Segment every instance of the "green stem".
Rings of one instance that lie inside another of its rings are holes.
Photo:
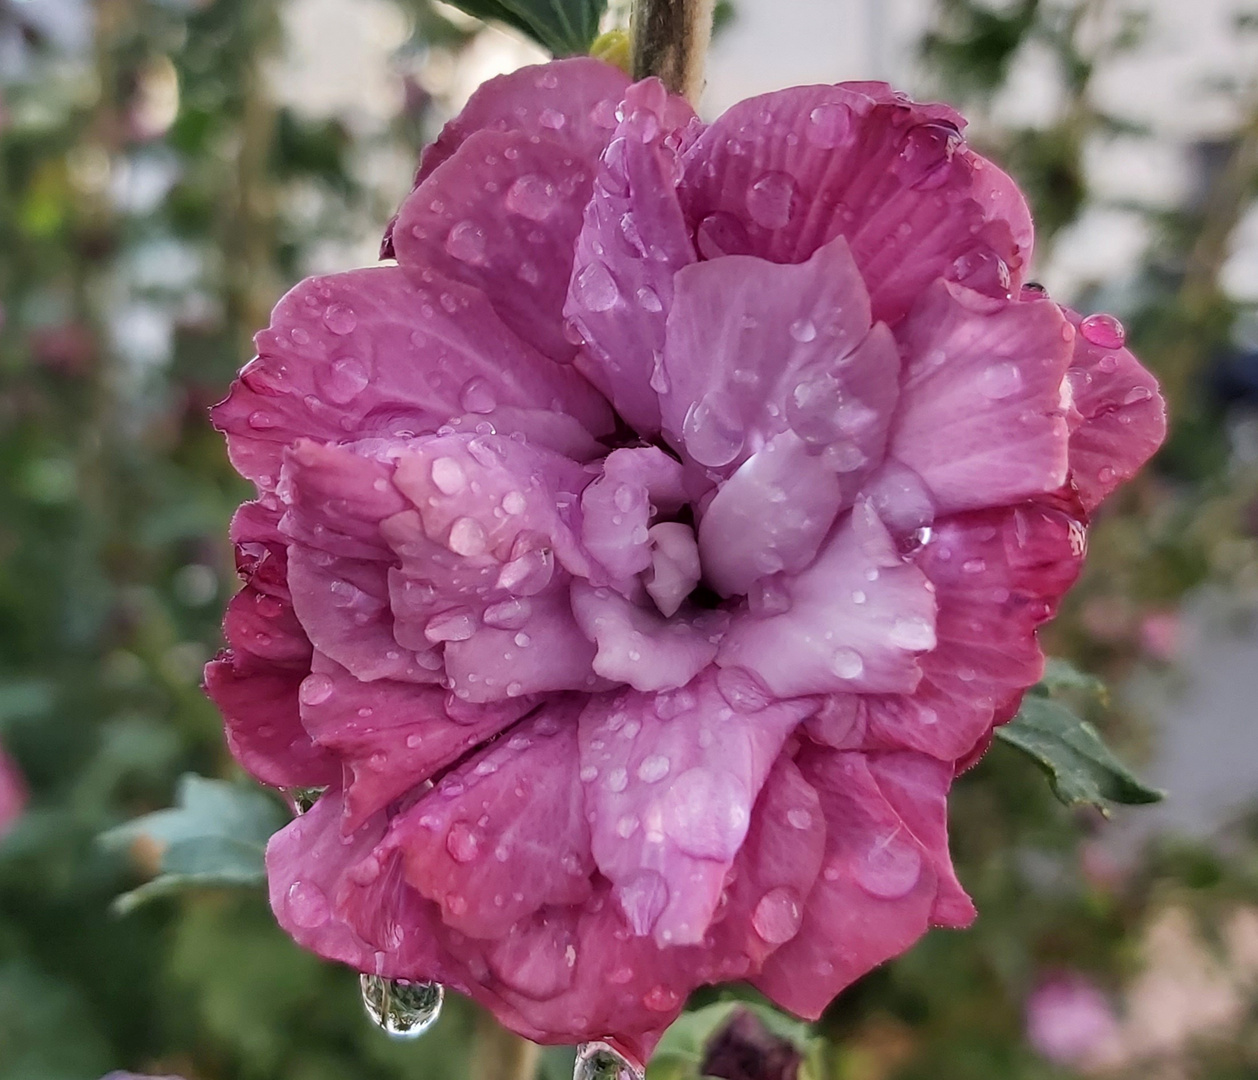
[[[634,0],[631,19],[633,40],[633,73],[635,80],[657,75],[672,92],[684,95],[694,105],[703,89],[705,56],[710,42],[715,0]]]

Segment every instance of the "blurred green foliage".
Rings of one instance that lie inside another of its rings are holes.
[[[435,1031],[415,1043],[392,1043],[364,1019],[355,975],[301,953],[275,926],[259,889],[211,889],[156,900],[120,917],[111,902],[157,875],[172,852],[124,830],[103,846],[99,834],[175,804],[181,774],[240,780],[223,746],[218,718],[199,690],[200,667],[219,645],[219,613],[234,587],[225,523],[244,493],[206,419],[284,286],[382,226],[392,206],[382,170],[403,190],[420,143],[434,132],[433,108],[474,26],[420,0],[375,0],[358,11],[392,10],[407,28],[393,60],[399,93],[391,122],[372,125],[351,111],[314,113],[277,100],[274,77],[295,29],[278,0],[0,0],[0,601],[0,736],[31,782],[31,811],[0,845],[0,1080],[93,1080],[113,1067],[180,1073],[194,1080],[460,1080],[469,1075],[476,1015],[455,997]],[[968,934],[938,933],[842,995],[805,1045],[816,1080],[1052,1080],[1073,1074],[1037,1055],[1025,1037],[1025,1002],[1041,980],[1059,970],[1081,973],[1115,996],[1137,984],[1148,958],[1141,944],[1166,910],[1190,912],[1205,958],[1229,956],[1231,926],[1258,902],[1258,829],[1242,821],[1213,848],[1162,839],[1122,863],[1097,844],[1098,814],[1058,806],[1032,761],[1000,743],[955,788],[952,837],[960,875],[983,915]],[[1205,195],[1173,211],[1147,211],[1157,237],[1140,276],[1122,295],[1133,342],[1167,382],[1177,426],[1162,459],[1094,528],[1090,566],[1052,634],[1051,648],[1116,683],[1149,658],[1140,629],[1202,583],[1252,587],[1257,566],[1254,470],[1232,452],[1229,405],[1211,392],[1210,367],[1251,315],[1220,288],[1220,268],[1258,177],[1258,105],[1237,87],[1250,119],[1220,143]],[[1141,42],[1137,18],[1088,33],[1095,2],[940,0],[923,49],[942,91],[976,113],[975,137],[1010,166],[1032,198],[1046,247],[1090,205],[1084,149],[1123,127],[1093,102],[1093,74]],[[1228,1080],[1258,1074],[1258,1026],[1241,1016],[1225,1038],[1185,1040],[1154,1062],[1133,1058],[1111,1065],[1111,1074]],[[1004,129],[989,110],[1030,44],[1049,50],[1063,91],[1058,111],[1042,126]],[[1147,737],[1139,716],[1103,709],[1080,688],[1087,717],[1130,752]],[[551,1050],[541,1060],[544,1080],[571,1075],[571,1051]],[[658,1068],[697,1068],[679,1030]],[[33,23],[35,7],[63,19]],[[731,996],[705,992],[696,1008]]]

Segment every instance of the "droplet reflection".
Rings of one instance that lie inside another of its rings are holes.
[[[415,1038],[425,1033],[439,1019],[444,997],[444,988],[438,983],[388,980],[376,975],[361,974],[360,979],[363,1002],[368,1015],[386,1033],[396,1038]]]
[[[645,1072],[627,1059],[608,1044],[603,1042],[589,1042],[581,1045],[578,1049],[574,1071],[573,1080],[644,1080]]]

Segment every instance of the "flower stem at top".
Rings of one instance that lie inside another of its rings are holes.
[[[705,58],[711,36],[715,0],[634,0],[631,19],[633,42],[633,75],[636,80],[657,75],[672,92],[684,95],[692,104],[696,103],[703,88]]]

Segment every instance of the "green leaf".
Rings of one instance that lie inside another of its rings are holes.
[[[598,33],[599,23],[607,6],[607,0],[448,0],[457,8],[480,19],[500,21],[521,31],[558,57],[587,53]]]
[[[105,832],[100,839],[107,847],[126,848],[143,838],[161,850],[160,872],[151,881],[115,899],[114,908],[124,913],[153,898],[197,886],[256,886],[266,883],[265,846],[271,835],[284,825],[285,817],[279,806],[258,788],[187,774],[179,782],[176,807],[151,813]]]
[[[1104,683],[1096,676],[1079,669],[1068,661],[1058,658],[1047,658],[1043,679],[1032,690],[1042,696],[1054,696],[1062,692],[1076,691],[1092,697],[1101,702],[1107,701],[1108,694]]]
[[[1106,746],[1096,729],[1058,701],[1038,694],[1026,696],[1016,718],[996,731],[997,737],[1031,756],[1048,776],[1055,795],[1067,806],[1091,805],[1108,814],[1109,804],[1147,804],[1161,801],[1163,793],[1142,783]]]

